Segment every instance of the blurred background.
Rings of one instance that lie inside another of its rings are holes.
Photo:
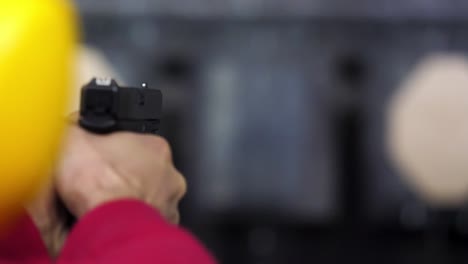
[[[466,263],[468,259],[468,211],[464,207],[434,208],[412,190],[389,157],[386,140],[386,111],[394,91],[421,60],[433,53],[448,52],[466,53],[468,49],[468,2],[461,0],[362,0],[356,1],[322,0],[75,0],[83,19],[83,41],[92,51],[94,57],[100,56],[124,84],[136,86],[143,82],[164,92],[163,134],[173,145],[176,164],[186,176],[189,183],[189,193],[182,205],[182,224],[196,234],[222,263],[352,263]]]

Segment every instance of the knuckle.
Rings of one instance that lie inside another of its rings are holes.
[[[187,182],[185,178],[181,175],[180,174],[179,181],[178,194],[177,198],[180,200],[181,199],[186,195],[188,186],[187,187]]]
[[[185,195],[187,191],[187,182],[184,176],[176,169],[175,170],[174,178],[175,186],[174,191],[175,195],[175,199],[178,201],[182,199]]]
[[[182,200],[185,195],[187,191],[187,183],[185,179],[182,174],[180,174],[176,169],[174,174],[173,172],[171,178],[172,176],[171,182],[172,180],[171,189],[168,198],[169,203],[173,204],[177,204]]]
[[[154,138],[152,139],[154,148],[159,152],[160,152],[160,155],[165,158],[169,158],[173,155],[172,154],[171,148],[169,142],[165,139],[161,137],[157,136],[158,137],[151,136]]]

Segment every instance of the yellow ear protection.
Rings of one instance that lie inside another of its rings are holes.
[[[65,122],[64,117],[68,96],[68,90],[72,83],[76,38],[77,34],[75,16],[71,4],[64,0],[0,0],[0,230],[21,209],[24,203],[31,199],[48,178],[52,166],[58,153]]]

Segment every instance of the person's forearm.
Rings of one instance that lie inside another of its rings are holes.
[[[57,261],[58,264],[75,263],[111,263],[115,264],[124,263],[163,263],[180,264],[184,263],[199,264],[211,264],[215,262],[208,252],[189,233],[178,227],[167,223],[155,210],[143,203],[135,200],[122,200],[109,203],[99,207],[82,218],[73,229]]]

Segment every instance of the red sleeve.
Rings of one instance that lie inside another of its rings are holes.
[[[106,204],[94,210],[79,221],[72,231],[56,263],[61,264],[72,263],[76,264],[83,263],[102,263],[124,264],[132,263],[149,264],[157,263],[162,264],[166,263],[175,264],[211,264],[215,262],[206,250],[189,233],[178,227],[166,223],[156,210],[139,201],[124,200]]]
[[[24,213],[18,220],[13,227],[7,234],[2,233],[0,241],[0,264],[51,264],[52,261],[43,242],[40,234],[33,222],[31,218]]]

